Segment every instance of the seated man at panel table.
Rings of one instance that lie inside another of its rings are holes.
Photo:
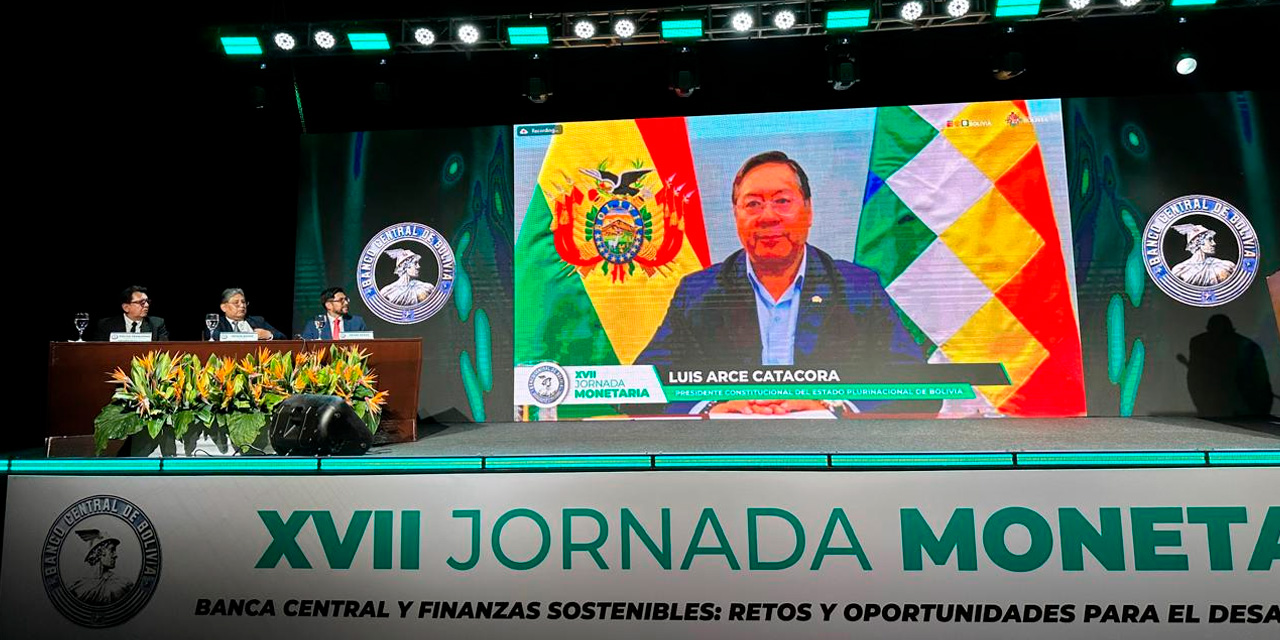
[[[318,331],[315,322],[308,322],[302,333],[302,338],[306,340],[333,340],[342,339],[343,334],[348,331],[368,331],[368,327],[362,317],[349,314],[350,299],[341,287],[331,287],[324,290],[321,294],[320,299],[325,310],[323,327]]]
[[[163,319],[149,314],[151,302],[146,287],[134,285],[123,290],[120,296],[121,307],[123,314],[118,316],[114,315],[99,320],[90,339],[100,341],[108,341],[112,333],[149,333],[153,341],[169,341],[169,335]]]
[[[223,291],[221,306],[222,316],[213,332],[212,339],[219,340],[222,333],[234,332],[239,333],[255,333],[259,340],[286,339],[285,335],[273,327],[261,316],[251,316],[247,314],[248,304],[243,290],[239,288],[229,288]]]

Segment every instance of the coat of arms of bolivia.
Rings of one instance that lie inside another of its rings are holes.
[[[580,173],[591,179],[575,178],[562,172],[565,182],[558,190],[553,213],[552,228],[557,252],[563,261],[584,276],[597,267],[614,282],[623,282],[639,268],[648,276],[661,271],[677,256],[684,242],[684,209],[694,192],[691,188],[686,194],[684,184],[675,187],[675,175],[664,181],[638,160],[619,173],[611,172],[607,159],[593,169],[579,168]]]

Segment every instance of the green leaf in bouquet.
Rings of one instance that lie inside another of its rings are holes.
[[[257,439],[259,432],[266,424],[266,414],[259,412],[235,412],[228,417],[228,429],[232,445],[242,451],[247,451],[249,446]]]
[[[367,412],[362,418],[365,423],[368,427],[371,433],[376,433],[379,423],[380,425],[381,415],[380,413]]]
[[[367,408],[364,402],[358,402],[352,405],[358,417],[362,419],[364,418],[367,412]]]
[[[162,417],[156,417],[154,418],[148,418],[145,422],[149,436],[154,439],[158,438],[163,429],[166,420]]]
[[[94,420],[95,453],[100,453],[105,449],[109,440],[124,438],[139,432],[142,427],[142,419],[134,412],[115,404],[108,404]]]
[[[174,436],[178,439],[183,439],[190,426],[196,420],[196,415],[194,411],[190,410],[182,410],[173,414],[172,425]]]

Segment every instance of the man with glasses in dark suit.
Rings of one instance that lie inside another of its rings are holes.
[[[153,341],[169,341],[169,334],[163,318],[150,316],[150,300],[147,288],[135,285],[122,290],[120,297],[122,315],[115,315],[99,320],[91,340],[108,341],[112,333],[148,333]]]

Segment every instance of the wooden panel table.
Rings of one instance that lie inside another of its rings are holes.
[[[115,387],[107,382],[111,371],[118,367],[127,370],[132,357],[152,350],[191,353],[205,359],[211,354],[238,358],[264,347],[273,351],[293,351],[327,349],[331,344],[356,345],[370,354],[369,364],[378,376],[377,388],[388,392],[387,401],[375,440],[377,444],[414,441],[421,370],[422,338],[349,341],[177,342],[123,343],[83,342],[52,342],[49,347],[49,436],[75,436],[92,435],[94,418],[110,400]]]

